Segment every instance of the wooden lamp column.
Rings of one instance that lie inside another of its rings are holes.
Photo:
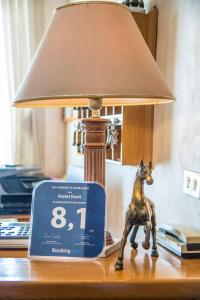
[[[92,112],[92,116],[89,118],[82,119],[82,123],[84,126],[85,135],[84,154],[84,181],[89,182],[95,182],[105,186],[105,149],[106,145],[105,140],[105,134],[107,126],[110,122],[108,119],[100,118],[100,111],[102,107],[102,99],[89,99],[89,107]],[[110,245],[114,243],[112,236],[109,231],[106,230],[105,234],[106,238],[106,245]]]
[[[84,181],[90,181],[99,183],[105,186],[105,131],[109,120],[97,118],[89,118],[87,119],[83,119],[82,122],[84,124],[85,134],[84,157]]]
[[[105,139],[105,132],[108,125],[110,121],[107,119],[100,118],[100,111],[102,107],[102,99],[89,99],[89,107],[92,111],[92,116],[89,118],[83,119],[82,122],[84,125],[85,134],[84,157],[84,181],[90,181],[99,183],[105,186],[105,146],[106,148]]]

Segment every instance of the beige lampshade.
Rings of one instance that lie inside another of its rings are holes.
[[[166,84],[164,79],[147,46],[129,10],[126,6],[114,2],[90,1],[70,4],[57,8],[30,66],[16,95],[14,105],[20,107],[49,107],[88,106],[88,98],[103,98],[103,105],[107,106],[124,105],[134,105],[155,104],[171,102],[174,100],[174,96]]]

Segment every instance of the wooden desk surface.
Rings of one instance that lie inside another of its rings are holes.
[[[17,251],[0,251],[0,299],[99,299],[113,299],[164,298],[174,297],[182,299],[185,298],[194,299],[200,297],[200,259],[182,260],[159,247],[160,258],[151,258],[150,253],[140,248],[138,252],[134,251],[127,247],[125,254],[124,271],[114,271],[114,264],[116,260],[117,254],[104,258],[92,261],[68,261],[64,262],[30,261],[26,258],[26,252],[21,250]]]

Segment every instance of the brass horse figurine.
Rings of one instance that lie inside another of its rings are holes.
[[[156,240],[156,224],[155,207],[153,202],[144,195],[144,180],[149,185],[153,184],[153,179],[151,175],[152,171],[152,164],[153,163],[149,162],[148,166],[144,166],[143,161],[141,161],[138,169],[136,174],[136,178],[134,183],[132,197],[131,201],[126,212],[125,222],[125,226],[122,239],[121,241],[121,245],[117,261],[115,265],[115,269],[119,270],[123,269],[123,260],[124,248],[129,234],[134,225],[134,228],[130,238],[130,241],[132,248],[137,249],[138,245],[135,241],[136,236],[139,226],[144,226],[145,238],[142,244],[143,248],[147,250],[150,248],[150,234],[152,231],[152,240],[153,242],[151,256],[158,257],[158,254]]]

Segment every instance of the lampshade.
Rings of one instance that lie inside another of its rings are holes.
[[[13,105],[21,107],[47,107],[88,106],[88,98],[102,98],[104,106],[156,104],[170,102],[174,101],[174,96],[168,87],[143,38],[129,10],[126,6],[113,2],[97,1],[79,2],[65,5],[56,9],[52,19],[18,91]]]

